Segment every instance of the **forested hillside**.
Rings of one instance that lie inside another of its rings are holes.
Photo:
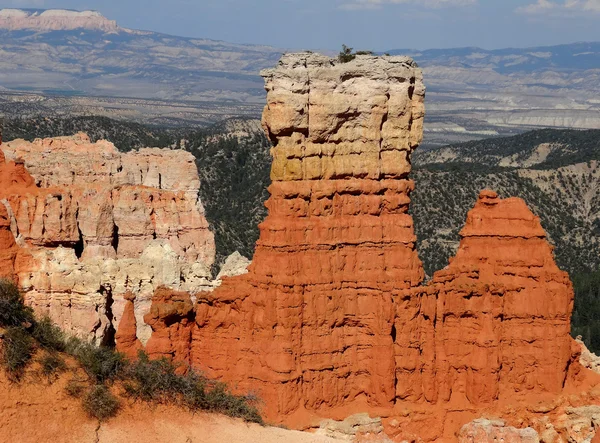
[[[515,196],[522,197],[540,218],[554,246],[558,265],[572,274],[579,272],[590,272],[600,268],[600,131],[551,130],[550,129],[529,132],[515,137],[489,139],[453,145],[435,150],[415,153],[413,176],[417,186],[412,198],[411,210],[414,214],[419,250],[428,274],[443,267],[458,245],[458,233],[481,188],[491,188],[504,197]]]
[[[41,138],[70,135],[79,132],[86,132],[93,141],[104,139],[111,140],[121,151],[127,151],[144,147],[166,147],[176,144],[177,131],[172,129],[147,126],[132,122],[126,122],[98,116],[68,117],[70,118],[45,116],[37,118],[20,118],[4,120],[2,136],[5,141],[20,138],[31,141],[37,138]]]

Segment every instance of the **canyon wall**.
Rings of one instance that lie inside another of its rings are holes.
[[[0,235],[8,238],[3,242],[11,245],[3,261],[12,262],[12,274],[24,291],[26,300],[39,314],[47,314],[66,331],[110,344],[126,303],[125,294],[135,295],[135,313],[138,320],[137,335],[145,344],[152,330],[142,320],[150,308],[150,300],[156,289],[165,286],[194,293],[212,287],[210,271],[215,252],[213,235],[209,230],[198,195],[200,185],[193,155],[180,151],[148,149],[122,154],[108,141],[91,142],[84,133],[71,137],[61,137],[30,142],[19,140],[2,144],[2,187],[0,191]]]

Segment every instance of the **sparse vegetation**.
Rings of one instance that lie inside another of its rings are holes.
[[[80,398],[86,390],[86,385],[84,381],[75,379],[70,379],[65,387],[65,392],[69,395],[75,398]]]
[[[14,381],[18,381],[22,378],[25,368],[30,361],[34,353],[35,347],[34,341],[28,332],[22,327],[13,326],[6,329],[3,337],[2,350],[2,364],[6,371],[9,378]]]
[[[341,63],[347,63],[355,59],[357,57],[356,56],[353,52],[353,48],[349,47],[347,47],[344,43],[342,46],[342,50],[339,52],[338,57],[338,61]]]
[[[104,421],[115,416],[120,408],[120,404],[118,400],[105,385],[100,384],[92,387],[83,399],[83,407],[90,417],[94,417],[101,421]]]
[[[22,297],[17,287],[11,282],[4,279],[0,279],[0,327],[14,327],[21,326],[27,323],[31,323],[34,319],[33,312],[30,308],[24,305]]]
[[[65,335],[59,327],[55,325],[49,317],[44,317],[40,320],[35,322],[32,331],[32,336],[39,344],[43,348],[50,351],[61,352],[65,351],[66,343]]]
[[[347,63],[355,59],[359,55],[374,55],[373,51],[367,50],[361,50],[354,52],[352,47],[347,47],[344,43],[341,50],[338,55],[338,61],[341,63]]]
[[[70,338],[67,342],[66,347],[67,351],[78,360],[79,363],[86,373],[89,378],[96,384],[111,383],[117,379],[123,372],[127,362],[123,355],[108,347],[96,346],[92,344],[76,338]]]
[[[67,370],[67,365],[63,357],[59,354],[55,352],[50,352],[46,351],[39,359],[38,361],[40,365],[40,371],[43,376],[47,378],[49,382],[54,381],[59,375]]]
[[[124,386],[128,395],[137,399],[162,403],[173,403],[182,405],[192,410],[206,410],[244,419],[250,422],[262,423],[262,419],[255,405],[257,398],[232,394],[224,383],[214,382],[191,370],[182,375],[176,373],[176,367],[165,359],[155,360],[150,360],[144,352],[140,352],[137,360],[127,367]]]
[[[62,331],[47,318],[37,321],[25,306],[17,288],[11,282],[2,282],[0,296],[7,314],[1,320],[9,325],[2,335],[1,362],[11,380],[16,381],[21,379],[37,348],[43,349],[43,353],[38,359],[41,374],[51,382],[69,368],[60,352],[65,352],[75,358],[81,368],[85,371],[86,379],[70,379],[65,388],[68,395],[82,399],[82,406],[89,415],[102,421],[113,417],[119,410],[120,402],[111,391],[111,385],[118,382],[124,387],[124,395],[143,401],[173,404],[185,407],[193,411],[204,410],[242,418],[249,422],[264,423],[256,406],[257,399],[251,396],[236,395],[230,392],[225,384],[213,381],[188,368],[180,374],[176,365],[166,360],[151,360],[142,351],[137,361],[130,361],[112,348],[98,347],[75,337],[67,338]],[[28,321],[26,325],[14,325],[24,319]]]

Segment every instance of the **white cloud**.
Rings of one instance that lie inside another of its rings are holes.
[[[340,8],[349,10],[364,9],[379,9],[385,5],[394,4],[413,4],[423,6],[429,8],[460,7],[478,4],[478,0],[352,0],[352,1],[342,4]]]
[[[575,15],[589,13],[600,13],[600,0],[566,0],[562,1],[552,0],[537,0],[537,2],[521,7],[517,8],[517,12],[522,14],[537,15],[555,15],[560,14]]]

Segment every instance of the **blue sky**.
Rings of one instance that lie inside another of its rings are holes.
[[[0,7],[20,7],[90,9],[98,10],[124,27],[157,31],[177,35],[225,40],[230,42],[264,44],[285,48],[302,49],[337,49],[344,43],[358,49],[383,50],[401,48],[413,48],[417,49],[477,46],[489,49],[508,47],[542,46],[580,41],[600,41],[600,0],[253,0],[0,0]]]

